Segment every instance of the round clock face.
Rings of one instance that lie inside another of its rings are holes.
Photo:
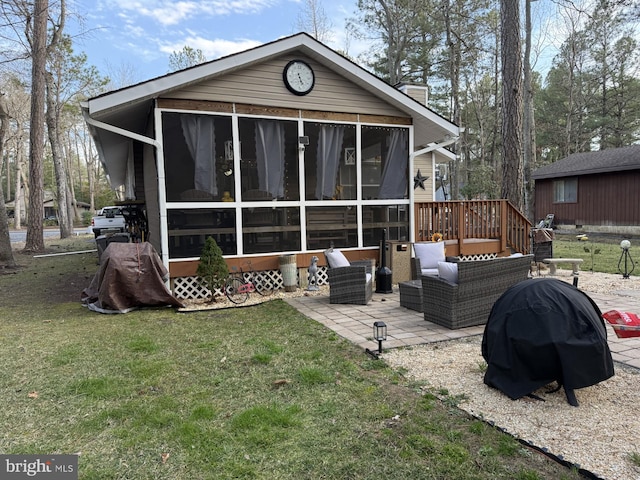
[[[283,79],[286,86],[291,92],[297,95],[306,95],[312,90],[315,82],[315,78],[313,70],[306,62],[299,60],[293,60],[286,65],[283,72]]]

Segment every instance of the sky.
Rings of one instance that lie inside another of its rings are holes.
[[[113,78],[127,71],[132,83],[149,79],[168,73],[170,53],[181,51],[185,45],[202,51],[208,61],[248,49],[299,32],[297,19],[304,10],[305,0],[76,0],[72,7],[79,16],[68,23],[66,31],[74,36],[74,51],[87,53],[88,63],[96,67],[102,74]],[[346,41],[344,32],[345,19],[355,13],[355,0],[322,0],[320,3],[332,27],[331,41],[327,42],[329,47],[344,51],[355,57],[359,52],[355,41]]]

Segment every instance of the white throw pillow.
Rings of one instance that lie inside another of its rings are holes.
[[[438,268],[438,262],[445,262],[445,242],[441,241],[442,242],[418,243],[413,244],[416,257],[420,259],[420,265],[421,269],[431,269]]]
[[[458,264],[453,262],[438,262],[438,276],[443,279],[451,283],[458,284]]]
[[[434,277],[438,277],[439,275],[439,273],[438,268],[430,268],[428,269],[421,269],[421,274],[424,275]]]
[[[330,267],[333,268],[337,268],[341,267],[350,266],[350,262],[348,260],[340,250],[334,249],[326,250],[325,254]]]

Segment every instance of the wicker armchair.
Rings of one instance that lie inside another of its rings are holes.
[[[327,270],[330,289],[330,304],[356,304],[365,305],[371,300],[373,292],[373,279],[371,261],[363,261],[349,262],[339,250],[335,249],[329,249],[324,252],[328,270]]]
[[[425,320],[454,329],[476,325],[485,324],[495,301],[511,286],[528,278],[530,271],[533,255],[524,255],[477,261],[458,261],[457,275],[459,280],[455,284],[441,278],[421,275],[423,291],[423,311]]]

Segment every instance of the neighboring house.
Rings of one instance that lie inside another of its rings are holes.
[[[617,233],[640,233],[640,145],[633,145],[628,147],[607,149],[600,151],[573,154],[557,162],[540,168],[533,172],[532,177],[535,181],[535,220],[541,220],[548,214],[554,214],[554,224],[566,228],[582,229],[586,231],[599,231]]]
[[[388,229],[388,239],[411,241],[414,237],[413,201],[418,195],[422,201],[434,200],[435,163],[451,159],[443,148],[458,140],[460,129],[409,95],[426,100],[426,87],[400,86],[401,92],[303,32],[258,47],[89,99],[81,106],[113,189],[123,188],[128,202],[143,205],[148,219],[149,240],[160,253],[173,278],[193,275],[206,238],[214,237],[231,266],[251,257],[254,268],[277,268],[280,255],[296,253],[299,266],[309,266],[309,258],[332,245],[348,251],[351,258],[376,257],[383,229]]]
[[[43,207],[43,219],[57,217],[57,202],[55,199],[54,193],[48,190],[44,190]],[[26,206],[27,202],[25,196],[25,189],[21,189],[20,196],[20,200],[21,220],[26,222]],[[5,203],[8,215],[11,217],[15,216],[15,200]],[[90,205],[84,202],[77,202],[76,206],[79,211],[89,211]]]

